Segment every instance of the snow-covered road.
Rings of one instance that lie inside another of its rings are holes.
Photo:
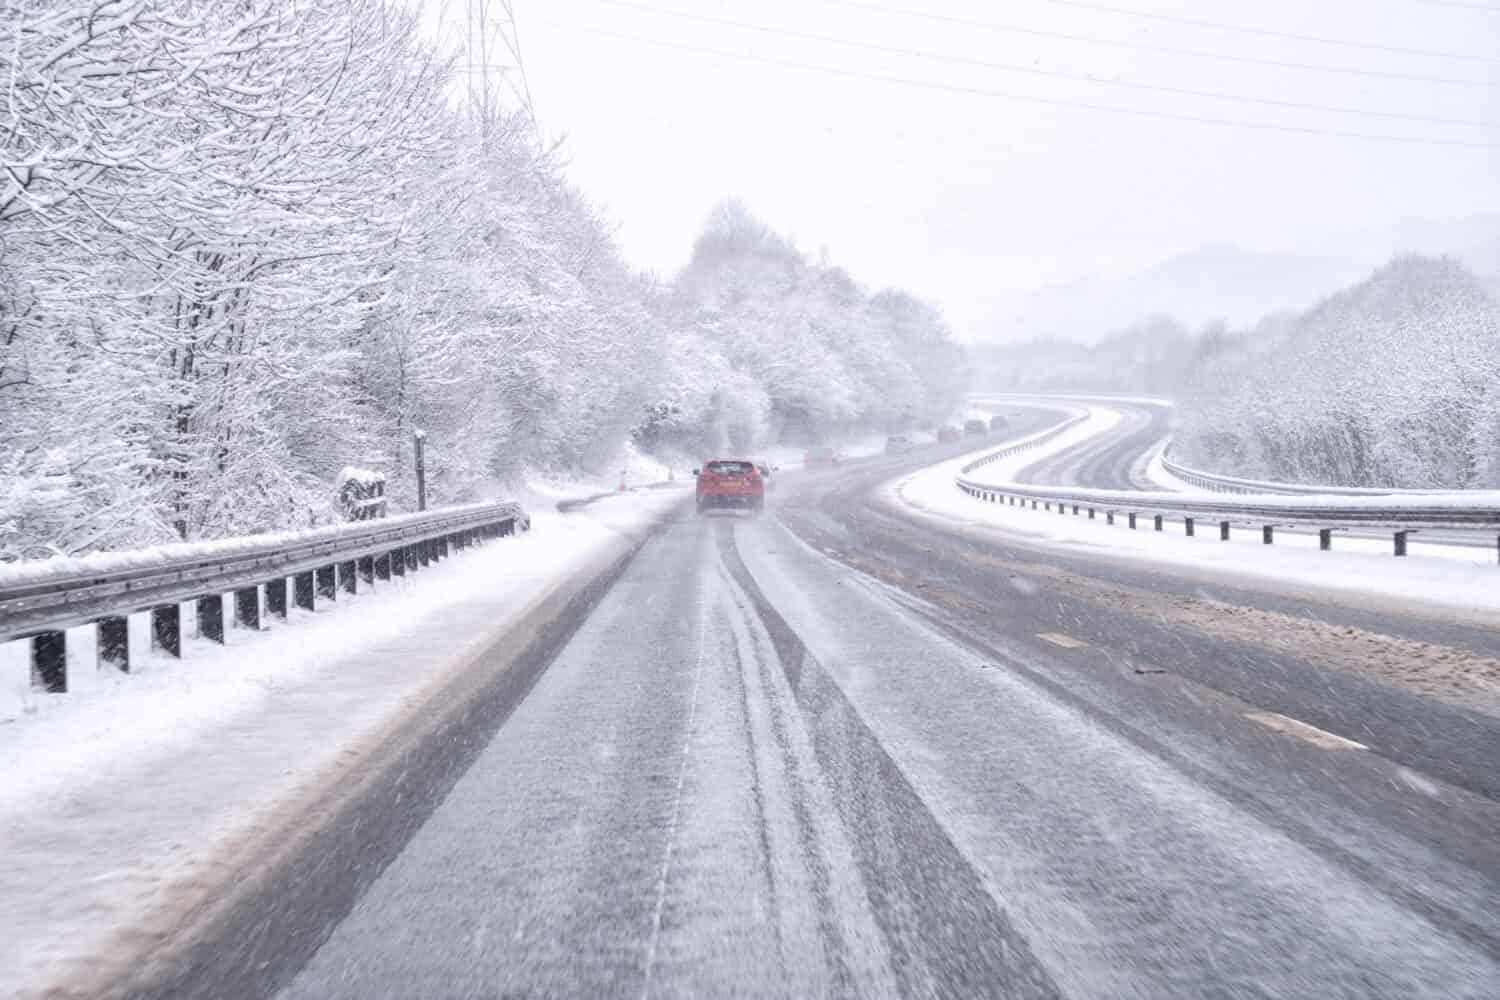
[[[76,686],[64,696],[29,689],[25,642],[0,646],[8,701],[0,701],[0,857],[0,981],[20,987],[83,968],[104,974],[183,910],[203,904],[202,888],[236,872],[262,835],[345,778],[351,766],[455,679],[470,661],[572,583],[587,578],[640,542],[663,511],[682,501],[680,492],[627,494],[568,517],[545,511],[536,514],[531,533],[480,547],[409,577],[321,608],[263,633],[229,632],[226,646],[191,642],[182,660],[142,658],[131,675],[92,670],[92,629],[73,630]]]
[[[976,500],[954,487],[954,477],[975,458],[993,450],[995,445],[924,469],[891,482],[888,497],[919,516],[964,525],[1016,540],[1103,559],[1126,560],[1192,574],[1209,582],[1256,581],[1305,590],[1360,594],[1391,602],[1423,602],[1471,616],[1500,616],[1500,587],[1494,587],[1497,557],[1493,544],[1458,545],[1424,541],[1421,534],[1412,535],[1407,559],[1392,563],[1390,537],[1339,532],[1332,552],[1320,552],[1316,533],[1286,529],[1277,532],[1274,546],[1263,545],[1258,531],[1236,530],[1227,543],[1205,531],[1185,538],[1180,519],[1168,519],[1165,532],[1153,532],[1148,518],[1133,532],[1120,517],[1116,523]],[[1149,487],[1165,491],[1177,486],[1160,468],[1159,449],[1166,432],[1163,409],[1143,401],[1082,399],[1071,405],[1088,413],[1085,421],[1038,447],[981,467],[970,476],[992,483],[1018,482],[1104,489]]]
[[[1311,602],[1003,539],[987,526],[913,513],[888,487],[960,447],[862,459],[828,471],[786,470],[766,517],[693,517],[684,496],[657,492],[604,499],[564,518],[538,518],[533,539],[577,530],[576,555],[545,565],[558,550],[438,567],[463,577],[449,604],[397,622],[346,659],[275,685],[235,718],[133,754],[124,742],[44,784],[13,786],[5,815],[5,988],[19,996],[363,997],[624,994],[858,995],[1488,997],[1500,990],[1500,851],[1490,834],[1500,823],[1500,634],[1419,608]],[[531,599],[474,588],[509,565],[534,568]],[[612,566],[592,589],[554,590],[560,574],[584,577]]]

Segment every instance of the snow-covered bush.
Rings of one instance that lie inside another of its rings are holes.
[[[1238,339],[1223,350],[1204,352],[1179,401],[1177,437],[1180,457],[1190,464],[1249,477],[1336,485],[1423,488],[1500,488],[1500,309],[1481,284],[1455,260],[1408,256],[1398,258],[1361,284],[1329,298],[1291,322]]]

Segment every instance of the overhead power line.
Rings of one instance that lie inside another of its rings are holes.
[[[1043,3],[1146,20],[1283,40],[1301,41],[1353,49],[1496,64],[1500,62],[1498,56],[1413,48],[1255,27],[1138,10],[1083,0],[1036,0]]]
[[[1081,83],[1283,108],[1365,116],[1425,123],[1500,129],[1500,122],[1440,117],[1370,109],[1292,101],[1112,79],[968,57],[933,51],[859,41],[840,37],[769,26],[657,7],[632,0],[595,0],[601,4],[640,11],[655,15],[784,37],[929,60],[948,64],[963,65]]]
[[[1115,39],[1035,28],[902,7],[864,3],[853,0],[822,0],[826,4],[899,17],[917,18],[994,32],[1017,34],[1156,53],[1205,58],[1220,61],[1335,74],[1455,86],[1490,88],[1500,87],[1500,81],[1479,80],[1353,67],[1344,67],[1264,57],[1246,56],[1206,50]]]
[[[1019,94],[985,88],[956,85],[883,74],[871,73],[671,41],[575,24],[547,22],[553,29],[591,35],[655,47],[842,77],[1013,102],[1127,116],[1308,135],[1328,136],[1394,143],[1484,149],[1500,149],[1500,143],[1436,137],[1407,136],[1252,121],[1136,108]]]
[[[1485,4],[1463,0],[1414,0],[1414,2],[1432,5],[1468,9],[1492,13],[1500,13],[1500,5]]]

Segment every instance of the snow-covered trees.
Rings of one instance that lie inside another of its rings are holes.
[[[187,537],[308,522],[328,498],[295,448],[320,413],[337,412],[343,401],[331,387],[357,349],[350,337],[394,271],[420,248],[409,236],[412,188],[443,139],[432,123],[444,80],[417,40],[415,16],[399,7],[335,0],[233,4],[135,1],[65,5],[27,2],[7,10],[0,39],[10,85],[0,135],[5,170],[1,203],[6,389],[0,395],[8,463],[21,475],[49,466],[72,478],[71,496],[94,490],[117,498],[103,508],[93,502],[41,529],[34,513],[12,510],[0,522],[28,548],[75,550],[179,535]]]
[[[692,328],[703,341],[705,372],[696,380],[717,390],[707,405],[696,404],[712,441],[744,448],[766,433],[783,440],[807,442],[857,426],[898,429],[945,416],[957,403],[965,384],[962,357],[938,311],[905,293],[891,290],[871,295],[841,269],[826,261],[814,262],[732,199],[715,208],[696,244],[690,262],[676,282],[671,304],[677,322]]]
[[[1200,362],[1180,401],[1178,436],[1181,458],[1204,467],[1255,477],[1340,485],[1421,488],[1500,488],[1500,310],[1478,281],[1455,261],[1411,256],[1395,260],[1361,284],[1332,297],[1297,318],[1276,320],[1247,336],[1200,346]]]
[[[437,503],[469,498],[530,467],[598,468],[634,430],[665,446],[752,445],[785,426],[807,434],[916,414],[951,401],[957,366],[939,316],[899,293],[870,297],[835,267],[812,264],[738,208],[718,213],[686,275],[663,289],[630,270],[601,215],[573,186],[528,123],[452,111],[446,63],[423,42],[417,8],[395,0],[83,0],[14,0],[0,7],[0,560],[299,526],[331,518],[337,471],[353,464],[386,474],[393,510],[411,506],[410,443],[414,430],[428,432],[429,490]]]

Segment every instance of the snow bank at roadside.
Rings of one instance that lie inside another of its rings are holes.
[[[1156,450],[1147,467],[1147,476],[1159,485],[1171,486],[1172,500],[1193,503],[1221,503],[1302,511],[1314,506],[1341,510],[1370,509],[1449,510],[1500,509],[1500,491],[1457,490],[1361,494],[1226,494],[1207,491],[1184,482],[1171,475],[1162,465],[1160,449]],[[1040,459],[1064,451],[1112,428],[1123,418],[1117,411],[1089,405],[1087,419],[1036,448],[980,464],[987,452],[977,452],[955,466],[954,477],[962,474],[965,480],[978,486],[1000,490],[1016,485],[1015,474]],[[1057,487],[1070,498],[1124,508],[1140,492],[1066,485]]]
[[[0,870],[0,955],[7,995],[40,994],[57,975],[96,956],[116,930],[135,926],[185,880],[227,876],[214,868],[217,849],[249,834],[274,808],[338,769],[359,746],[463,662],[469,652],[521,617],[560,582],[646,530],[682,497],[658,491],[611,498],[572,516],[538,510],[531,534],[489,543],[366,593],[340,599],[264,632],[231,631],[224,647],[187,639],[182,661],[142,657],[137,673],[123,675],[94,668],[91,628],[70,632],[70,669],[75,689],[64,695],[38,694],[28,688],[26,643],[0,645],[0,683],[11,708],[0,711],[0,827],[5,830],[6,862]]]
[[[975,455],[938,464],[890,483],[885,489],[887,500],[921,516],[1077,553],[1123,557],[1151,564],[1198,571],[1224,579],[1236,577],[1382,596],[1400,601],[1417,601],[1470,611],[1500,612],[1500,587],[1496,587],[1496,555],[1492,549],[1421,543],[1420,535],[1413,536],[1406,559],[1393,560],[1390,540],[1336,536],[1332,552],[1320,552],[1316,535],[1279,531],[1273,546],[1263,545],[1258,532],[1236,531],[1229,542],[1218,541],[1217,534],[1185,538],[1181,521],[1167,520],[1167,531],[1156,533],[1149,519],[1141,518],[1142,529],[1130,530],[1121,516],[1114,525],[1084,517],[980,501],[955,488],[954,477]],[[1043,448],[995,464],[1034,461]]]

